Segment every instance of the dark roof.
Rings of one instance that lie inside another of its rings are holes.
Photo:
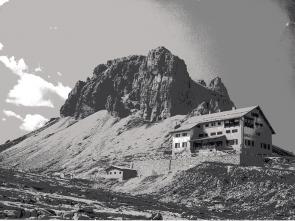
[[[294,153],[286,150],[277,146],[273,145],[272,146],[272,152],[276,153],[283,156],[288,156],[295,157]]]
[[[106,168],[106,172],[107,171],[114,169],[120,170],[123,171],[137,171],[135,169],[127,168],[129,167],[119,166],[111,165],[110,167]]]
[[[275,133],[274,129],[272,127],[259,106],[253,106],[251,107],[241,108],[232,110],[203,115],[195,116],[190,118],[186,121],[178,128],[172,131],[173,134],[173,132],[177,132],[189,130],[199,124],[208,122],[212,122],[222,120],[226,120],[235,118],[239,118],[247,114],[251,111],[257,108],[259,109],[270,128],[273,134]]]

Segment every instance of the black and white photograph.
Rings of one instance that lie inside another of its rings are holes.
[[[0,0],[0,220],[295,220],[295,0]]]

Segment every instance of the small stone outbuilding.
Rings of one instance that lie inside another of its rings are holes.
[[[116,166],[112,165],[106,169],[107,177],[107,178],[112,179],[126,180],[132,178],[137,177],[137,171],[131,168],[119,166]]]

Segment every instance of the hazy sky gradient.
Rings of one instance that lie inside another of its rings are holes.
[[[21,57],[27,66],[26,73],[37,76],[56,87],[59,81],[65,87],[73,87],[76,81],[90,76],[95,66],[100,63],[105,63],[108,59],[135,54],[147,54],[148,50],[161,45],[166,47],[174,53],[185,60],[191,77],[196,80],[203,78],[207,80],[217,75],[221,76],[227,88],[232,99],[238,107],[251,106],[259,103],[278,134],[274,138],[274,143],[293,151],[293,130],[295,123],[293,115],[295,111],[294,91],[293,48],[293,39],[292,24],[286,25],[290,21],[289,14],[285,9],[291,1],[257,0],[139,0],[46,0],[42,1],[34,0],[11,0],[0,7],[0,41],[3,45],[0,56],[14,57],[17,62]],[[12,111],[23,119],[29,115],[40,115],[47,119],[58,116],[60,105],[64,102],[62,97],[57,94],[54,89],[44,92],[46,99],[52,101],[54,108],[17,105],[6,102],[9,91],[18,83],[19,78],[8,69],[4,64],[0,63],[1,84],[0,95],[0,120],[0,127],[5,129],[0,138],[0,142],[24,133],[20,128],[23,123],[21,119],[5,115],[3,110]]]

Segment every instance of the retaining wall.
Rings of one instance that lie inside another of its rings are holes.
[[[255,153],[247,152],[242,152],[241,155],[241,160],[240,165],[243,166],[263,166],[264,164],[264,157],[262,156],[256,155]]]
[[[169,160],[165,159],[159,160],[152,160],[134,161],[133,166],[133,168],[137,170],[140,177],[141,176],[148,176],[153,175],[166,174],[170,172],[171,171],[176,171],[185,170],[200,164],[204,162],[217,162],[234,164],[239,165],[240,163],[240,155],[238,154],[231,154],[233,155],[215,156],[201,156],[189,157],[185,157],[174,159]]]

